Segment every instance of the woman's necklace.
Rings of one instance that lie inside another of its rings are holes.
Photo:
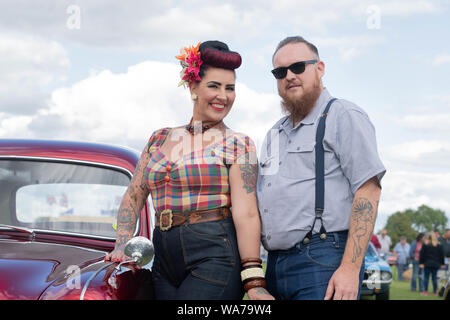
[[[185,127],[185,129],[193,135],[197,133],[204,133],[204,132],[220,123],[222,121],[219,121],[215,123],[206,125],[202,125],[202,122],[200,121],[195,121],[193,125],[192,124],[193,119],[191,119],[189,125],[188,123]]]

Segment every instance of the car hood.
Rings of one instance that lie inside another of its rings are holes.
[[[384,260],[379,257],[371,256],[365,256],[365,265],[366,269],[374,269],[372,268],[383,270],[390,270],[389,264]]]
[[[29,300],[38,299],[48,286],[57,280],[70,276],[71,272],[77,267],[81,270],[94,263],[104,258],[106,252],[102,251],[67,245],[47,243],[18,241],[17,240],[0,240],[0,300],[5,299],[25,299]]]

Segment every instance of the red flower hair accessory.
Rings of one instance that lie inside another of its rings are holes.
[[[196,47],[190,46],[192,47],[185,47],[184,50],[180,50],[180,55],[176,56],[176,59],[180,60],[180,63],[183,68],[181,72],[181,80],[178,86],[185,85],[190,83],[194,81],[201,81],[201,78],[199,76],[200,67],[203,63],[201,59],[201,55],[199,51],[199,47],[201,43],[200,41]]]

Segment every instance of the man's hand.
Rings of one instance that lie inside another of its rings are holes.
[[[328,286],[324,300],[356,300],[358,295],[359,287],[359,270],[352,268],[346,268],[342,264],[335,272],[331,278],[329,282]]]

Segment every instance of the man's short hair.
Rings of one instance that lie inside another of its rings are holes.
[[[291,36],[282,40],[278,45],[272,57],[272,62],[279,49],[280,49],[286,45],[292,43],[303,43],[307,45],[308,47],[316,57],[318,59],[320,59],[317,47],[313,44],[304,39],[303,37],[299,36]]]

